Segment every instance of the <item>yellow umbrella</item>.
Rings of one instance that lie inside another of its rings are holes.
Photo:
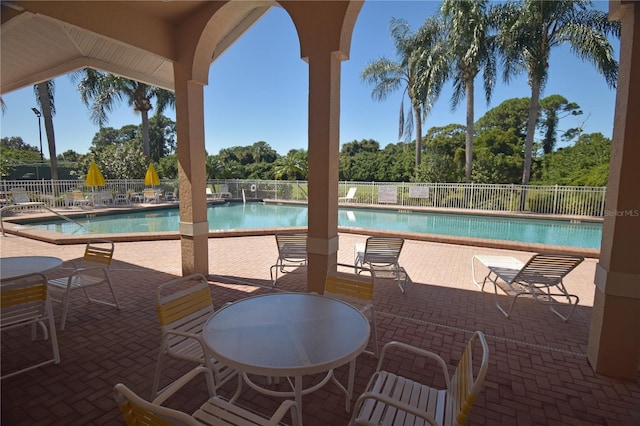
[[[146,173],[144,183],[145,181],[145,185],[153,186],[158,185],[160,184],[160,180],[158,175],[153,165],[153,163],[150,163],[148,169]]]
[[[86,178],[85,182],[86,186],[92,187],[92,196],[94,207],[96,204],[96,199],[94,191],[96,186],[105,186],[105,181],[104,177],[100,171],[95,161],[92,161],[89,168]]]
[[[87,187],[105,186],[105,180],[96,163],[92,160],[87,174],[85,183]]]

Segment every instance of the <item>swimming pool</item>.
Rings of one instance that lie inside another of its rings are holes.
[[[602,235],[602,224],[597,222],[524,218],[478,215],[437,213],[425,212],[351,208],[340,207],[338,215],[338,223],[340,227],[372,229],[413,233],[465,237],[599,249]],[[73,218],[83,226],[61,220],[29,223],[29,227],[71,235],[102,234],[113,234],[178,231],[179,211],[176,207],[158,210],[116,213],[105,215],[95,215],[83,218]],[[210,231],[298,227],[307,226],[307,205],[296,205],[253,202],[248,204],[230,203],[208,206],[208,219]]]

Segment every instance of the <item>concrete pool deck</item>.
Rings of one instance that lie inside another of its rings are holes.
[[[492,293],[482,292],[471,281],[471,257],[476,254],[509,255],[525,261],[533,252],[527,252],[407,240],[399,260],[412,280],[404,296],[393,283],[382,282],[376,285],[375,300],[380,345],[396,339],[441,353],[451,370],[473,330],[485,332],[490,349],[490,364],[483,391],[469,417],[468,425],[594,425],[599,424],[640,425],[640,374],[635,382],[624,382],[595,375],[585,359],[594,290],[593,281],[597,259],[587,259],[564,280],[568,290],[580,296],[579,306],[566,324],[543,306],[529,300],[520,300],[509,320],[495,308]],[[123,423],[111,394],[114,383],[123,382],[145,398],[149,397],[160,338],[153,295],[158,284],[181,275],[180,241],[117,242],[111,275],[123,309],[87,304],[78,293],[72,302],[66,330],[59,333],[62,362],[2,380],[2,425],[119,425]],[[306,274],[292,273],[280,277],[276,290],[270,287],[269,269],[278,255],[273,235],[209,239],[209,281],[215,307],[252,295],[280,291],[306,291]],[[344,401],[335,385],[329,385],[303,398],[303,416],[306,426],[346,425],[350,416],[344,409]],[[58,246],[14,235],[0,237],[1,256],[54,255],[66,261],[80,258],[84,248],[83,244]],[[12,366],[11,356],[33,357],[28,329],[18,339],[10,332],[2,336],[2,367]],[[169,406],[189,411],[206,399],[205,385],[197,381],[169,402]],[[269,415],[283,399],[265,396],[245,388],[238,404]],[[395,358],[395,367],[407,373],[421,371],[425,380],[442,381],[431,367],[410,358]],[[377,362],[365,354],[358,358],[354,395],[361,393]],[[340,233],[339,262],[352,263],[354,244],[364,242],[366,235]],[[235,387],[225,385],[220,393],[229,398]],[[173,374],[185,373],[185,366],[176,363]],[[65,276],[69,263],[50,277]],[[342,381],[346,376],[346,368],[335,372]],[[60,306],[54,308],[59,323]]]

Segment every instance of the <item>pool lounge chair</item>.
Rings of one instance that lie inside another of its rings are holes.
[[[338,202],[352,202],[357,201],[357,197],[355,197],[355,194],[357,190],[357,187],[351,187],[348,191],[345,197],[338,197]]]
[[[278,276],[278,272],[284,273],[291,272],[286,268],[291,268],[306,267],[307,263],[307,235],[304,233],[277,233],[275,235],[278,251],[278,257],[275,264],[270,269],[270,273],[273,287],[275,287]]]
[[[541,253],[533,256],[520,268],[509,267],[504,264],[493,264],[485,262],[489,272],[483,281],[481,289],[482,291],[487,281],[494,283],[495,303],[498,309],[508,318],[519,296],[527,296],[542,304],[548,305],[550,310],[566,322],[573,312],[579,301],[578,296],[569,294],[562,281],[565,276],[579,265],[584,260],[583,256],[546,253]],[[507,311],[500,305],[498,297],[498,288],[513,299]],[[563,314],[554,308],[564,302],[569,305],[568,314]]]
[[[374,275],[378,278],[384,278],[389,277],[394,278],[402,293],[404,293],[406,284],[408,280],[408,276],[404,268],[399,265],[399,257],[404,243],[404,239],[399,237],[384,237],[372,236],[367,239],[365,244],[359,243],[354,246],[354,266],[367,267],[374,271]]]
[[[43,206],[46,204],[43,202],[37,202],[31,201],[27,191],[23,190],[12,190],[11,193],[14,207],[15,206],[32,207]]]

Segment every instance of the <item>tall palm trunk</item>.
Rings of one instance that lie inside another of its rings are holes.
[[[142,109],[140,110],[142,117],[142,129],[143,151],[144,155],[148,160],[150,157],[150,145],[149,126],[148,109]]]
[[[421,122],[422,116],[421,110],[420,106],[416,107],[414,105],[413,109],[415,118],[416,138],[415,164],[416,174],[421,163],[422,151],[422,127]]]
[[[48,144],[51,168],[51,176],[52,180],[57,181],[58,179],[57,156],[56,152],[55,135],[52,118],[51,101],[49,96],[49,92],[46,81],[37,85],[40,103],[40,105],[44,119],[45,128]],[[54,190],[58,187],[54,185]]]
[[[531,171],[533,151],[533,141],[536,125],[538,119],[539,111],[540,82],[534,79],[534,80],[531,84],[531,98],[528,118],[524,149],[524,166],[522,182],[523,185],[528,185],[531,177]]]
[[[524,166],[522,182],[523,188],[521,193],[520,210],[524,211],[526,207],[527,193],[526,185],[529,184],[531,173],[533,150],[533,142],[534,134],[539,112],[540,82],[534,79],[534,80],[531,84],[531,89],[532,91],[528,119],[524,150]]]
[[[465,175],[466,183],[471,183],[472,168],[473,148],[474,126],[474,81],[472,77],[465,82],[466,99],[467,107],[466,116],[466,120],[465,159]]]

